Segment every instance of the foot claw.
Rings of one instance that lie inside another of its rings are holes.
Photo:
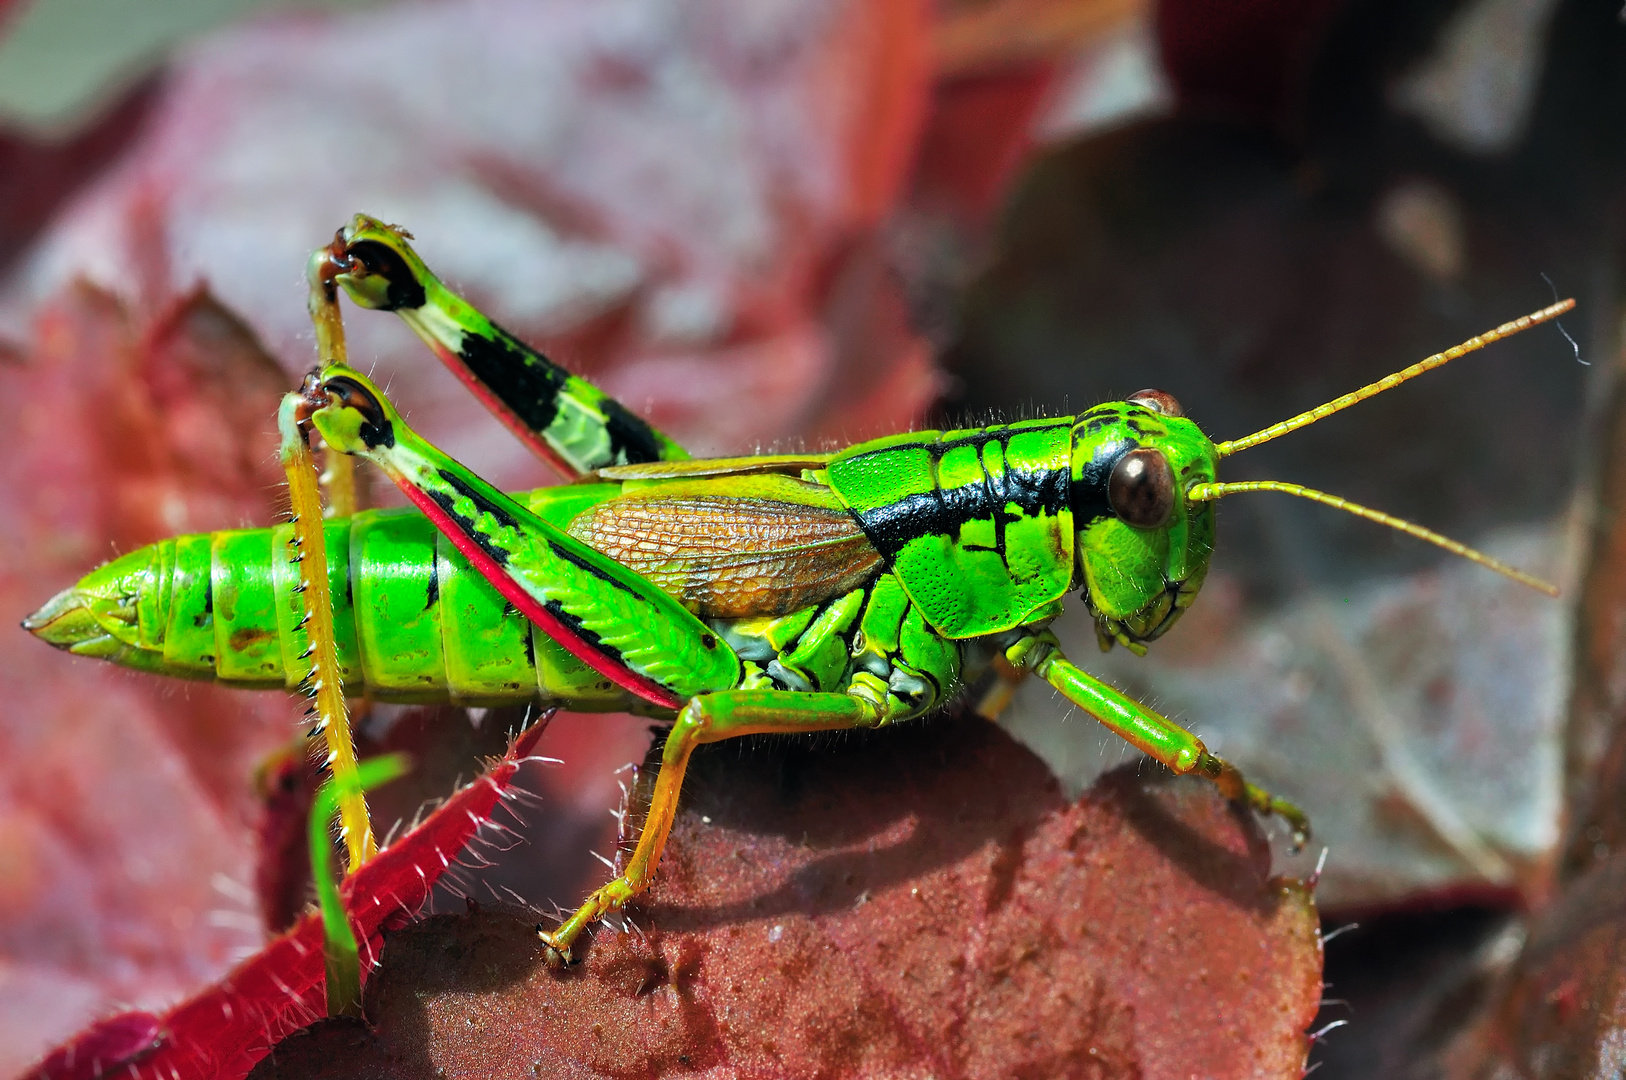
[[[1294,805],[1278,798],[1272,798],[1269,812],[1281,818],[1290,827],[1290,840],[1287,850],[1288,855],[1298,855],[1311,838],[1311,827],[1306,815]]]
[[[555,943],[554,935],[545,931],[539,923],[536,928],[537,935],[544,947],[544,961],[549,968],[559,970],[569,966],[573,961],[571,950],[568,946],[562,947]]]
[[[1262,815],[1279,817],[1290,828],[1290,841],[1286,854],[1297,855],[1311,838],[1311,828],[1307,815],[1290,801],[1270,794],[1256,785],[1242,781],[1241,774],[1228,764],[1220,761],[1221,773],[1215,780],[1227,797],[1239,798],[1226,790],[1225,779],[1234,775],[1241,790],[1240,800]]]

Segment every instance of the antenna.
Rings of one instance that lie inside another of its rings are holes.
[[[1550,596],[1557,597],[1560,590],[1554,585],[1517,569],[1459,542],[1410,522],[1330,494],[1296,484],[1278,481],[1245,481],[1224,483],[1216,482],[1195,484],[1186,491],[1188,501],[1213,501],[1226,495],[1254,491],[1273,491],[1301,497],[1339,509],[1392,528],[1433,544]]]
[[[1378,394],[1459,357],[1560,315],[1572,309],[1577,302],[1573,298],[1560,301],[1531,314],[1507,323],[1327,403],[1242,438],[1219,443],[1215,446],[1219,456],[1223,457],[1271,440],[1308,425]]]

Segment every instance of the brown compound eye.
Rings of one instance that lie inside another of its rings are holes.
[[[1126,401],[1139,404],[1159,414],[1170,417],[1183,417],[1184,413],[1177,400],[1169,393],[1155,389],[1144,389],[1129,396]]]
[[[1124,522],[1136,528],[1149,529],[1160,527],[1168,520],[1174,506],[1174,479],[1171,467],[1162,451],[1150,448],[1141,448],[1127,452],[1114,466],[1108,481],[1108,501],[1111,508]]]

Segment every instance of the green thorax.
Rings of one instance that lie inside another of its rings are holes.
[[[996,633],[1056,615],[1074,574],[1074,515],[1068,500],[1073,419],[1063,417],[961,431],[923,431],[889,437],[855,446],[835,456],[824,471],[825,480],[855,515],[869,539],[882,554],[932,626],[945,637],[957,639]]]
[[[1166,630],[1200,587],[1212,547],[1213,517],[1209,504],[1187,504],[1183,492],[1190,484],[1213,479],[1217,458],[1212,443],[1191,420],[1163,415],[1135,402],[1111,402],[1076,417],[1042,419],[972,430],[915,432],[860,444],[832,457],[822,476],[850,510],[937,632],[954,639],[993,634],[1054,618],[1069,587],[1081,587],[1107,638],[1137,644]],[[1167,521],[1154,528],[1136,528],[1114,513],[1108,495],[1113,469],[1131,450],[1158,449],[1168,460],[1175,482],[1174,508]]]

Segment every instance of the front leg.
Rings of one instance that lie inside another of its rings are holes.
[[[844,693],[800,693],[776,690],[732,690],[697,696],[685,706],[667,738],[649,812],[635,848],[623,874],[594,892],[575,913],[552,932],[537,928],[551,966],[570,963],[572,945],[589,924],[621,908],[648,887],[674,822],[681,786],[692,752],[696,746],[748,734],[807,732],[877,726],[882,716],[874,702]]]
[[[1223,796],[1263,814],[1280,816],[1292,830],[1291,850],[1297,852],[1310,837],[1308,817],[1295,805],[1247,782],[1236,767],[1209,752],[1198,737],[1078,668],[1064,657],[1055,638],[1048,631],[1021,639],[1007,650],[1006,657],[1012,666],[1033,672],[1120,737],[1178,774],[1197,773],[1213,781]]]

